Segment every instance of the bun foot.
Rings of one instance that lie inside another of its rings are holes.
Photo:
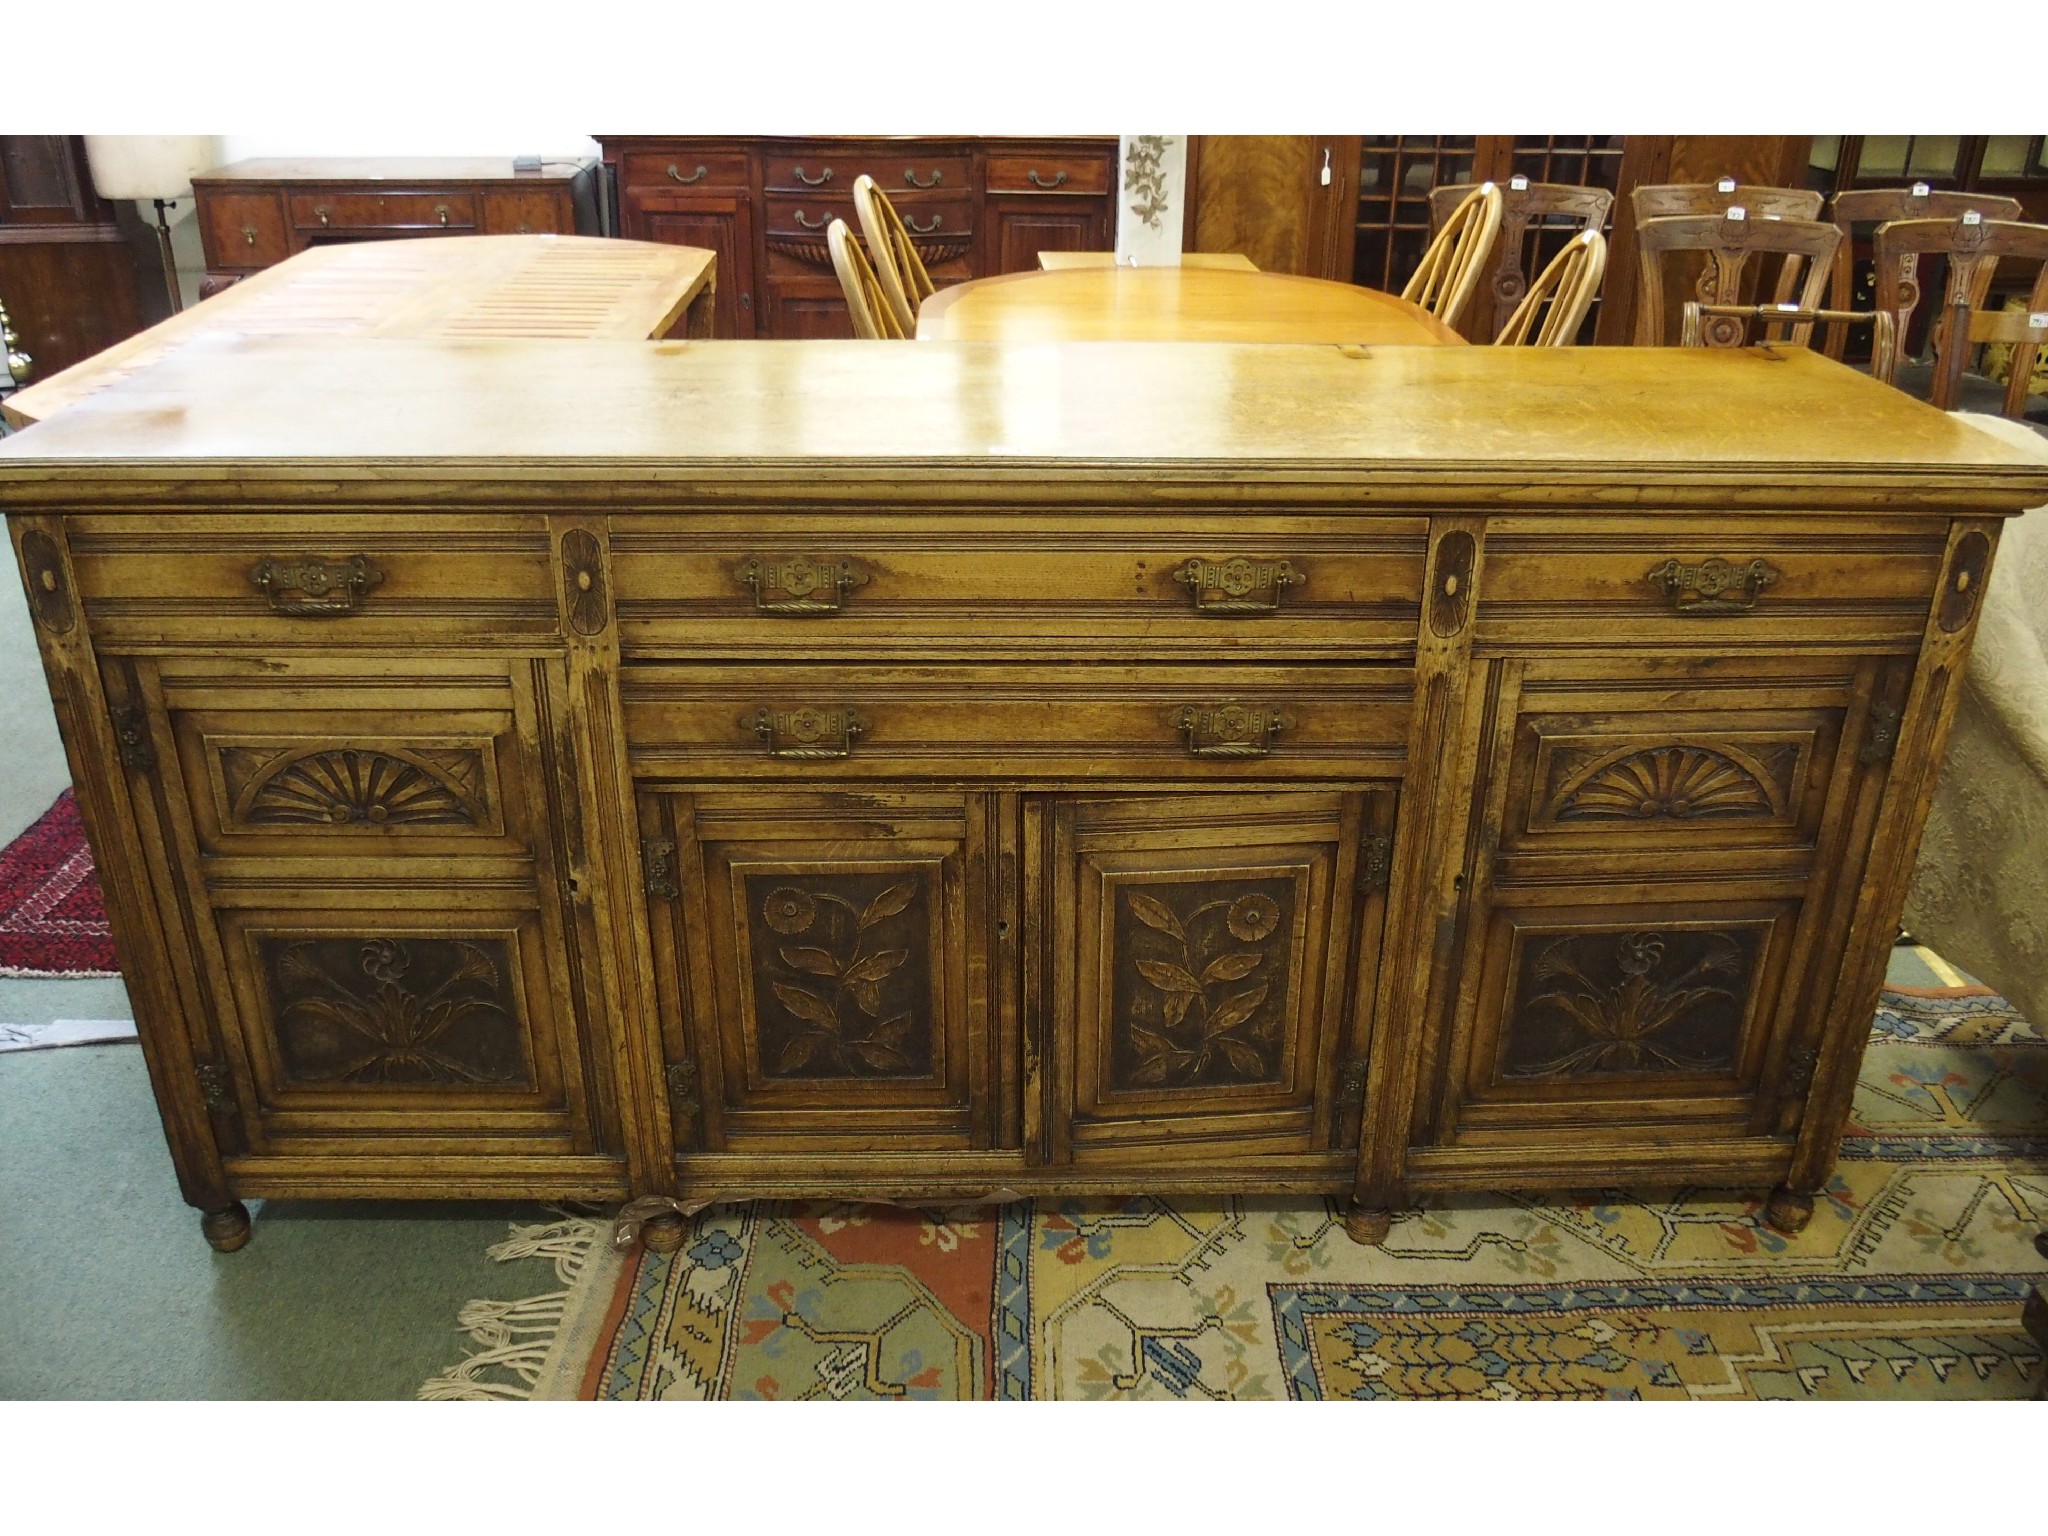
[[[1390,1231],[1393,1219],[1392,1210],[1385,1208],[1361,1206],[1354,1204],[1348,1207],[1343,1219],[1344,1230],[1354,1241],[1367,1246],[1377,1246],[1384,1242]]]
[[[1771,1228],[1787,1236],[1795,1236],[1804,1230],[1813,1215],[1815,1203],[1813,1195],[1796,1192],[1781,1184],[1771,1192],[1764,1209],[1764,1219]]]
[[[243,1203],[236,1201],[220,1210],[203,1212],[201,1220],[201,1229],[206,1242],[216,1251],[226,1253],[237,1251],[248,1243],[251,1233],[251,1222],[249,1212]]]
[[[686,1223],[680,1215],[670,1212],[653,1216],[644,1221],[641,1228],[641,1241],[649,1252],[667,1255],[679,1251],[685,1234]]]

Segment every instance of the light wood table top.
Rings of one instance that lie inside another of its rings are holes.
[[[1046,271],[1112,267],[1116,265],[1114,252],[1061,250],[1038,252],[1039,269]],[[1240,253],[1201,253],[1185,252],[1180,259],[1182,267],[1243,271],[1259,271],[1253,262]]]
[[[918,340],[1276,342],[1381,345],[1462,345],[1462,338],[1424,310],[1393,295],[1341,283],[1293,275],[1201,267],[1137,268],[1110,266],[1011,274],[942,288],[921,304],[916,335]]]
[[[508,337],[646,340],[663,337],[715,280],[715,253],[705,249],[573,236],[510,235],[378,241],[314,247],[261,272],[99,354],[9,397],[0,408],[16,428],[41,422],[199,337],[208,334],[479,338]]]

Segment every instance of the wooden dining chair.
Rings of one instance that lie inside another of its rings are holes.
[[[1596,227],[1578,233],[1546,266],[1521,299],[1493,344],[1564,347],[1576,344],[1580,328],[1597,295],[1606,269],[1608,250],[1607,241]]]
[[[936,289],[901,217],[871,176],[863,174],[852,184],[855,209],[878,278],[904,336],[914,335],[918,305]]]
[[[2002,412],[2016,420],[2024,415],[2029,383],[2041,344],[2048,341],[2048,225],[1984,219],[1968,211],[1956,219],[1904,220],[1880,224],[1874,236],[1878,307],[1892,316],[1894,336],[1903,339],[1905,323],[1919,299],[1918,258],[1938,254],[1948,258],[1948,275],[1935,333],[1935,362],[1930,402],[1943,410],[1956,408],[1972,348],[1987,342],[2004,342],[2014,346]],[[2002,259],[2041,263],[2024,311],[1983,309],[1993,273]]]
[[[1810,329],[1813,324],[1872,324],[1875,328],[1876,345],[1871,367],[1873,374],[1888,383],[1895,358],[1893,315],[1883,310],[1860,312],[1804,308],[1796,304],[1710,304],[1691,299],[1682,306],[1681,347],[1730,347],[1748,345],[1748,326],[1758,322],[1782,326],[1793,322]]]
[[[844,219],[835,217],[828,226],[826,243],[851,316],[855,336],[860,339],[903,340],[910,334],[902,327],[873,269]]]
[[[1660,184],[1640,185],[1631,191],[1631,204],[1637,222],[1653,218],[1696,216],[1725,213],[1731,206],[1742,206],[1752,217],[1814,220],[1820,216],[1825,195],[1817,191],[1761,185],[1745,185],[1725,177],[1713,183]]]
[[[1704,305],[1733,305],[1745,302],[1744,288],[1754,260],[1771,254],[1781,258],[1774,302],[1804,310],[1818,310],[1842,234],[1835,225],[1811,219],[1754,217],[1744,205],[1733,204],[1719,214],[1650,217],[1639,222],[1636,233],[1639,267],[1636,340],[1637,345],[1667,345],[1664,274],[1667,257],[1680,252],[1700,252],[1706,262],[1695,283],[1696,298]],[[1807,345],[1813,322],[1794,319],[1773,324],[1771,339]],[[1709,327],[1707,346],[1742,345],[1725,331]]]
[[[1530,257],[1530,230],[1603,231],[1614,197],[1605,188],[1533,182],[1517,177],[1500,187],[1502,214],[1490,273],[1481,292],[1481,325],[1498,339],[1509,317],[1513,315],[1530,287],[1525,263]],[[1435,186],[1428,195],[1432,234],[1439,231],[1475,187],[1470,184]]]
[[[1955,219],[1973,211],[1982,218],[2008,221],[2021,219],[2023,208],[2017,199],[1972,191],[1934,190],[1922,181],[1909,187],[1856,189],[1835,194],[1829,212],[1844,238],[1835,259],[1829,306],[1842,311],[1852,304],[1855,227],[1909,219]],[[1825,349],[1827,355],[1839,361],[1846,351],[1847,325],[1830,325]],[[1906,256],[1911,268],[1904,276],[1917,282],[1918,257]],[[1992,269],[1987,266],[1982,274],[1988,284]],[[1980,292],[1973,301],[1980,308],[1984,297]],[[1904,329],[1899,330],[1899,341],[1905,341]]]
[[[1472,189],[1444,221],[1399,297],[1429,311],[1447,326],[1456,327],[1469,304],[1493,250],[1502,219],[1502,199],[1498,187],[1490,181]]]

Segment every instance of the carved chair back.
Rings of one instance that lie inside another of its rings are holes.
[[[1843,241],[1835,259],[1830,304],[1834,309],[1847,309],[1853,296],[1853,226],[1911,219],[1955,219],[1974,211],[1983,219],[2014,220],[2022,218],[2023,209],[2017,199],[1970,191],[1933,190],[1924,182],[1909,187],[1856,189],[1836,194],[1829,208],[1832,219],[1842,231]],[[1825,349],[1828,356],[1839,360],[1844,355],[1848,326],[1830,325]],[[1917,281],[1918,256],[1908,256],[1913,268],[1904,274],[1908,280]],[[1983,303],[1981,291],[1972,301],[1979,308]],[[1984,275],[1987,284],[1991,273],[1987,268]],[[1900,327],[1906,322],[1894,317]]]
[[[1530,226],[1540,229],[1573,226],[1578,230],[1602,231],[1614,198],[1605,188],[1530,182],[1517,176],[1500,188],[1502,203],[1501,222],[1488,282],[1491,300],[1490,318],[1497,337],[1528,291],[1529,283],[1523,260]],[[1435,187],[1430,193],[1429,204],[1432,233],[1440,229],[1475,187],[1467,184]]]
[[[859,339],[898,340],[908,337],[860,245],[843,218],[834,218],[828,227],[827,238],[831,259],[849,309],[855,334]]]
[[[1631,201],[1636,220],[1725,213],[1731,206],[1742,206],[1753,217],[1813,220],[1819,218],[1825,196],[1818,191],[1759,185],[1742,185],[1727,177],[1714,183],[1642,185],[1631,190]]]
[[[1638,223],[1639,293],[1636,338],[1637,345],[1666,345],[1664,259],[1676,252],[1702,252],[1707,260],[1695,283],[1697,300],[1709,306],[1739,303],[1752,260],[1772,253],[1782,257],[1775,293],[1776,302],[1810,310],[1819,308],[1842,233],[1833,224],[1803,218],[1754,216],[1744,205],[1732,204],[1722,213],[1647,218]],[[1741,345],[1742,326],[1728,329],[1708,327],[1708,346]],[[1804,346],[1810,339],[1812,322],[1791,322],[1789,334],[1768,337]],[[1770,328],[1781,333],[1786,327],[1782,321]]]
[[[890,200],[869,175],[858,176],[853,187],[855,210],[869,250],[873,255],[876,274],[904,337],[914,335],[918,305],[936,289],[903,221]]]
[[[1496,184],[1488,182],[1470,190],[1441,225],[1400,297],[1421,306],[1447,325],[1455,328],[1468,306],[1494,248],[1502,217],[1502,196]]]
[[[1920,298],[1916,266],[1921,256],[1938,254],[1948,258],[1948,274],[1935,341],[1935,364],[1931,403],[1942,409],[1955,409],[1967,360],[1973,347],[1984,342],[2010,342],[2013,351],[2003,410],[2014,419],[2024,414],[2028,386],[2040,345],[2048,339],[2048,225],[1984,219],[1968,211],[1958,218],[1896,221],[1880,225],[1874,237],[1878,309],[1891,313],[1896,334]],[[1984,311],[1985,294],[2001,259],[2041,263],[2025,311]]]
[[[1597,227],[1582,231],[1554,256],[1522,298],[1498,336],[1495,345],[1569,346],[1576,343],[1578,332],[1599,291],[1606,269],[1608,246]]]

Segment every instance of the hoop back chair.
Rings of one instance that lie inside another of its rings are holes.
[[[1606,268],[1608,252],[1607,241],[1597,227],[1582,231],[1554,256],[1530,286],[1496,338],[1494,345],[1574,346],[1582,324],[1598,294]]]
[[[831,259],[851,316],[856,338],[879,340],[906,340],[909,333],[898,323],[897,316],[873,269],[843,218],[834,218],[828,227],[827,241]]]
[[[1775,253],[1783,258],[1774,297],[1778,306],[1793,304],[1800,310],[1818,310],[1842,234],[1835,225],[1807,218],[1751,218],[1749,209],[1735,203],[1722,213],[1658,217],[1642,220],[1636,229],[1640,282],[1636,344],[1665,345],[1664,259],[1673,252],[1703,252],[1707,263],[1695,282],[1695,297],[1704,305],[1734,305],[1742,302],[1744,282],[1754,258]],[[1813,324],[1788,314],[1771,328],[1781,331],[1789,324],[1791,334],[1768,338],[1808,345]],[[1743,328],[1707,328],[1707,346],[1740,346]]]
[[[936,289],[903,221],[888,198],[871,177],[863,173],[852,186],[856,213],[868,248],[873,256],[876,273],[903,336],[914,336],[918,305]]]
[[[1528,182],[1516,177],[1500,188],[1502,203],[1501,222],[1487,288],[1490,304],[1485,316],[1496,340],[1530,288],[1524,261],[1530,229],[1561,227],[1567,220],[1579,230],[1603,231],[1614,197],[1605,188]],[[1430,191],[1429,203],[1432,234],[1440,229],[1474,188],[1471,184],[1439,186]]]
[[[1833,221],[1842,230],[1843,242],[1836,256],[1829,302],[1833,309],[1848,309],[1853,295],[1853,226],[1860,224],[1875,225],[1893,221],[1927,219],[1952,220],[1974,211],[1982,218],[2009,221],[2022,218],[2022,205],[2014,198],[1967,191],[1932,190],[1924,181],[1909,187],[1858,189],[1836,193],[1829,210]],[[1826,355],[1840,361],[1846,348],[1847,325],[1829,325]],[[1917,282],[1918,257],[1914,255],[1906,258],[1913,266],[1904,276]],[[1984,296],[1982,291],[1973,297],[1973,304],[1981,308]],[[1903,328],[1908,319],[1895,316],[1896,326]],[[1988,266],[1983,273],[1987,284],[1991,275]],[[1898,340],[1905,339],[1901,328]]]
[[[1455,327],[1467,309],[1495,243],[1502,219],[1502,197],[1496,184],[1487,181],[1467,193],[1437,231],[1419,265],[1400,295],[1403,300],[1417,304],[1448,326]]]
[[[1917,258],[1936,254],[1948,257],[1948,275],[1937,332],[1931,403],[1944,410],[1956,408],[1966,363],[1973,347],[1983,342],[2006,342],[2014,347],[2003,406],[2004,415],[2017,419],[2024,415],[2028,387],[2040,346],[2048,340],[2048,225],[1982,219],[1968,212],[1954,220],[1904,220],[1880,225],[1874,238],[1880,309],[1892,315],[1895,341],[1919,298]],[[1991,279],[2001,259],[2041,263],[2024,312],[1982,309]]]

